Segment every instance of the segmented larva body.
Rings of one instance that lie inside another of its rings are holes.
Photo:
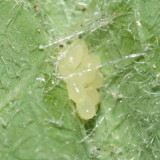
[[[64,81],[65,81],[68,92],[69,98],[76,103],[76,107],[78,115],[83,119],[86,120],[90,119],[95,116],[98,107],[97,107],[100,101],[100,95],[98,91],[96,90],[102,85],[103,79],[103,78],[99,71],[97,67],[98,66],[100,65],[100,61],[99,57],[93,54],[89,54],[88,48],[85,42],[81,40],[77,40],[77,41],[64,50],[63,49],[62,55],[66,55],[59,61],[58,68],[59,72],[62,77],[64,77]]]

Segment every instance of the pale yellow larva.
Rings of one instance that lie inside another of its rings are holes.
[[[96,67],[100,65],[100,61],[99,57],[93,54],[89,54],[88,48],[85,42],[81,40],[78,40],[64,50],[63,49],[63,53],[65,53],[65,55],[60,61],[58,65],[58,69],[61,76],[66,77],[70,75],[73,75],[64,80],[68,91],[69,98],[76,103],[77,112],[80,118],[86,120],[90,119],[94,117],[96,113],[97,107],[100,101],[100,95],[98,91],[97,92],[97,88],[101,88],[100,87],[103,82],[103,77],[99,72],[98,68]],[[79,73],[80,74],[75,74],[75,73]]]

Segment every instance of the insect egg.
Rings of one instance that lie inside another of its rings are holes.
[[[100,65],[100,61],[99,57],[93,54],[89,54],[88,48],[85,42],[81,40],[77,40],[62,52],[66,54],[65,55],[60,61],[58,65],[58,69],[61,76],[67,77],[67,78],[63,80],[66,82],[66,86],[68,91],[69,98],[76,103],[76,107],[79,117],[85,120],[91,119],[91,118],[95,116],[98,104],[99,104],[100,100],[100,95],[98,91],[97,92],[97,88],[101,88],[100,87],[103,82],[103,77],[99,72],[98,68],[96,68]]]
[[[103,83],[103,78],[102,74],[98,72],[95,77],[93,81],[87,85],[89,86],[87,87],[91,87],[90,86],[96,89],[100,88]]]
[[[91,119],[91,118],[95,116],[96,112],[96,108],[92,103],[92,101],[85,99],[85,100],[80,102],[79,104],[78,102],[76,108],[77,106],[77,111],[80,117],[81,118],[85,120]]]
[[[97,73],[97,71],[96,67],[100,65],[100,61],[99,57],[95,56],[97,55],[89,54],[91,55],[85,55],[82,62],[81,67],[79,69],[80,73],[81,72],[84,83],[90,83],[95,77]]]
[[[84,98],[85,94],[84,95],[85,89],[82,83],[80,83],[80,81],[73,79],[66,82],[69,82],[67,84],[67,88],[69,96],[69,98],[75,102],[79,102],[80,101]]]

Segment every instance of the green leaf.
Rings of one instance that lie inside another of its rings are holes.
[[[159,160],[160,134],[159,129],[160,113],[159,109],[160,103],[160,43],[160,0],[94,0],[90,1],[86,0],[64,0],[58,1],[52,0],[36,1],[28,0],[4,0],[0,2],[0,159],[5,160],[15,160],[19,159],[28,160],[94,160],[98,159],[105,160]],[[100,91],[102,96],[102,100],[95,118],[85,122],[80,119],[75,112],[75,104],[69,100],[67,91],[65,85],[59,78],[56,70],[57,56],[63,44],[69,43],[77,37],[84,39],[89,46],[91,52],[100,56],[102,64],[101,70],[105,79],[104,84]]]
[[[73,104],[68,99],[65,87],[57,85],[58,81],[54,81],[54,64],[50,61],[51,57],[55,55],[54,49],[39,50],[40,45],[48,43],[47,39],[48,39],[47,35],[41,22],[35,15],[33,6],[28,3],[18,2],[4,1],[0,3],[0,67],[1,65],[0,74],[0,135],[0,159],[8,159],[12,160],[23,159],[48,160],[59,159],[87,159],[88,155],[88,151],[86,143],[82,143],[80,142],[85,133],[83,131],[82,125],[78,119],[73,113]]]

